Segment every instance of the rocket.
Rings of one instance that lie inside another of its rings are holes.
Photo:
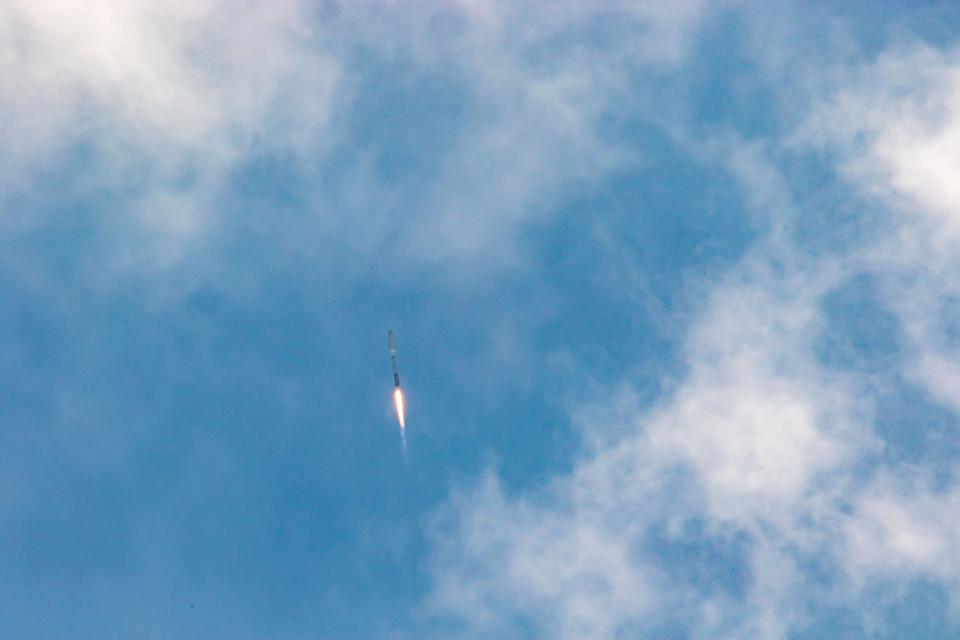
[[[395,387],[393,395],[394,403],[401,432],[401,436],[404,446],[404,451],[406,446],[405,433],[404,399],[400,384],[399,375],[397,365],[397,352],[395,336],[393,330],[388,330],[388,347],[390,354]]]
[[[393,330],[388,330],[388,335],[387,335],[389,351],[392,365],[395,388],[399,389],[400,385],[399,375],[397,365],[397,352],[395,336]]]

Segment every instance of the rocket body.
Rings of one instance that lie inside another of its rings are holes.
[[[397,352],[395,336],[394,332],[392,330],[388,330],[388,346],[390,354],[395,388],[400,388],[400,383],[397,365]]]

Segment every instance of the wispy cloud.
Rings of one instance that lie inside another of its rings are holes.
[[[629,631],[673,628],[695,637],[785,638],[815,621],[813,612],[846,603],[863,625],[870,625],[871,585],[907,585],[921,577],[955,590],[960,556],[948,514],[956,512],[956,480],[933,467],[884,460],[885,436],[875,427],[878,402],[889,391],[874,384],[878,374],[915,381],[946,406],[957,407],[954,333],[957,265],[954,139],[956,69],[953,54],[924,47],[894,47],[873,62],[825,69],[815,113],[787,143],[728,141],[727,167],[740,181],[749,207],[772,222],[741,263],[714,286],[683,341],[685,372],[666,395],[649,405],[614,397],[606,410],[592,409],[580,426],[591,443],[570,473],[556,477],[539,492],[515,495],[489,477],[477,491],[458,494],[437,522],[434,605],[438,614],[457,616],[474,635],[484,636],[504,621],[560,638],[615,637]],[[784,155],[826,150],[838,174],[867,197],[863,221],[872,230],[851,247],[808,255],[794,236],[804,213],[793,201],[791,175],[768,158],[765,149]],[[905,358],[887,363],[891,371],[830,366],[819,351],[818,339],[828,327],[825,298],[861,273],[883,282],[882,305],[897,317],[908,339]],[[714,577],[719,565],[729,567],[722,579]]]
[[[507,611],[557,638],[614,637],[625,629],[654,629],[663,624],[687,625],[703,637],[781,637],[800,614],[792,607],[811,587],[799,566],[803,559],[829,550],[843,496],[857,459],[878,446],[864,422],[870,411],[857,400],[856,382],[818,368],[813,345],[818,323],[817,301],[832,279],[805,269],[782,276],[770,271],[766,256],[753,256],[715,291],[686,341],[688,374],[670,395],[649,407],[636,406],[624,413],[622,400],[606,415],[595,411],[580,425],[585,434],[631,431],[626,437],[598,444],[567,477],[559,477],[540,495],[512,498],[491,478],[476,493],[458,497],[435,534],[438,544],[436,605],[442,611],[453,611],[476,625],[478,636],[489,632],[488,621],[504,619],[484,610]],[[695,567],[728,555],[746,568],[742,598],[723,593],[731,587],[727,579],[706,580]],[[659,558],[657,548],[673,549],[672,566]],[[699,547],[704,555],[689,557],[681,550]],[[627,421],[628,426],[608,425],[604,421]]]
[[[230,171],[245,157],[263,147],[289,149],[305,153],[324,141],[340,76],[339,65],[312,43],[303,7],[297,3],[249,3],[241,12],[217,2],[152,4],[140,2],[48,3],[12,2],[0,9],[0,28],[4,33],[0,47],[0,108],[4,156],[5,228],[43,225],[42,210],[48,199],[30,200],[29,194],[47,191],[57,179],[57,202],[103,197],[112,212],[102,217],[103,224],[124,237],[127,259],[172,262],[216,222],[215,199]],[[10,210],[13,195],[21,195],[16,210]]]
[[[2,178],[7,197],[34,192],[54,175],[63,175],[57,201],[98,196],[111,213],[102,218],[105,237],[122,238],[117,269],[176,265],[186,252],[210,250],[202,241],[244,218],[243,212],[224,209],[232,191],[231,176],[261,158],[280,158],[292,172],[289,189],[313,204],[314,221],[303,226],[300,251],[320,253],[334,241],[355,251],[352,262],[393,252],[406,265],[441,265],[462,272],[518,263],[517,234],[544,216],[563,194],[626,160],[626,150],[602,130],[631,59],[651,66],[674,64],[684,56],[701,11],[696,3],[669,12],[650,4],[600,7],[584,2],[559,2],[535,21],[523,20],[507,2],[425,3],[414,9],[388,4],[247,3],[242,11],[213,0],[199,3],[50,3],[9,2],[1,12],[3,78],[0,93],[6,165]],[[410,141],[405,154],[438,153],[438,162],[418,171],[416,188],[376,172],[377,159],[395,151],[391,135],[366,144],[356,122],[366,113],[395,114],[388,120],[401,129],[413,124],[401,105],[361,90],[373,72],[391,86],[440,80],[457,89],[461,100],[444,108],[457,118],[442,140]],[[44,224],[36,211],[7,204],[6,229]]]
[[[663,632],[703,638],[783,638],[811,623],[820,607],[840,601],[858,621],[871,612],[870,589],[924,579],[955,593],[960,575],[960,544],[951,516],[959,506],[956,463],[933,465],[922,454],[909,464],[885,454],[892,445],[878,426],[880,402],[909,384],[945,411],[960,412],[960,339],[956,330],[960,296],[960,62],[956,51],[918,43],[890,46],[873,59],[851,58],[845,43],[832,66],[805,68],[799,81],[786,46],[763,32],[765,20],[746,21],[772,104],[803,124],[782,137],[686,125],[690,110],[675,86],[663,100],[658,82],[684,66],[697,45],[701,21],[716,9],[703,3],[597,3],[584,0],[544,4],[536,20],[509,2],[366,3],[227,2],[11,2],[0,7],[0,266],[48,286],[38,306],[56,307],[63,291],[78,295],[66,276],[108,287],[132,273],[139,287],[171,286],[181,298],[196,276],[166,278],[198,253],[210,277],[247,282],[248,275],[220,267],[238,254],[305,256],[311,280],[360,280],[374,270],[433,275],[445,285],[482,282],[526,263],[525,233],[549,221],[570,196],[643,157],[642,143],[620,140],[617,124],[643,122],[736,184],[759,236],[735,265],[702,283],[676,346],[681,364],[652,401],[627,373],[617,391],[600,393],[572,416],[585,443],[572,468],[533,490],[519,492],[490,470],[477,487],[460,490],[433,520],[430,610],[470,637],[529,634],[561,638],[602,638]],[[826,300],[862,275],[877,281],[876,303],[893,317],[899,339],[884,372],[862,363],[841,367],[824,361],[821,337],[833,329]],[[799,231],[807,213],[797,195],[810,187],[787,166],[799,157],[840,178],[828,187],[857,202],[857,221],[870,231],[849,246],[806,252]],[[91,455],[75,450],[92,468],[121,443],[98,430],[115,396],[88,394],[74,379],[45,390],[76,427],[72,437],[105,446]],[[500,310],[486,319],[498,351],[492,372],[527,353],[532,314]],[[87,225],[63,246],[68,267],[16,240],[56,229],[69,217]],[[227,455],[212,469],[228,487],[241,476],[241,463]],[[278,170],[267,188],[243,183],[259,162]],[[239,235],[248,240],[242,251],[217,243]],[[199,438],[194,450],[218,450],[221,442]],[[671,323],[671,310],[657,308],[659,324]],[[31,355],[15,352],[17,365],[27,368]],[[786,98],[772,85],[792,81]],[[10,505],[26,493],[10,489]]]

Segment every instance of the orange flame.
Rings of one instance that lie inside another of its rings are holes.
[[[394,402],[398,419],[401,429],[405,428],[404,403],[403,393],[399,387],[397,387],[394,392]]]

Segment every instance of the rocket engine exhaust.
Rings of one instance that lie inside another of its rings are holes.
[[[402,431],[405,427],[404,406],[404,400],[402,390],[396,386],[393,397],[399,424]]]

